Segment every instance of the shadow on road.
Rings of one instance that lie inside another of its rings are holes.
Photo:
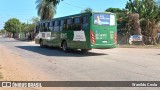
[[[18,48],[26,50],[37,53],[42,55],[51,56],[57,56],[70,57],[74,57],[72,56],[77,57],[81,57],[94,56],[98,56],[107,55],[109,54],[101,53],[92,53],[94,52],[81,53],[80,51],[76,50],[70,50],[68,51],[70,52],[66,53],[60,50],[62,49],[58,48],[52,48],[46,47],[48,48],[42,48],[39,46],[15,46]]]

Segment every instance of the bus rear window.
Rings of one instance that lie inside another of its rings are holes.
[[[99,25],[107,25],[108,26],[115,25],[115,16],[111,14],[102,14],[98,13],[100,14],[97,13],[95,14],[94,15],[94,24]]]

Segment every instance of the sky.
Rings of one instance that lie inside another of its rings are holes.
[[[38,17],[37,12],[35,0],[1,0],[0,7],[0,29],[3,29],[4,25],[5,22],[11,18],[16,18],[20,20],[22,22],[26,22],[24,23],[30,22],[32,17]],[[86,8],[88,8],[88,7],[93,9],[93,11],[104,11],[108,8],[112,7],[113,8],[125,8],[126,2],[129,0],[64,0],[60,2],[60,3],[57,7],[57,12],[55,16],[56,17],[60,17],[75,14],[79,13]]]

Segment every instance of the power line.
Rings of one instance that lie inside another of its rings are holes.
[[[72,3],[67,3],[63,1],[62,3],[63,3],[70,6],[75,7],[80,9],[84,9],[84,8],[77,5],[71,4]]]

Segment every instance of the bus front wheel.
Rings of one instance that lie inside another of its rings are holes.
[[[68,42],[64,41],[62,43],[62,50],[65,52],[67,52],[67,43]]]

